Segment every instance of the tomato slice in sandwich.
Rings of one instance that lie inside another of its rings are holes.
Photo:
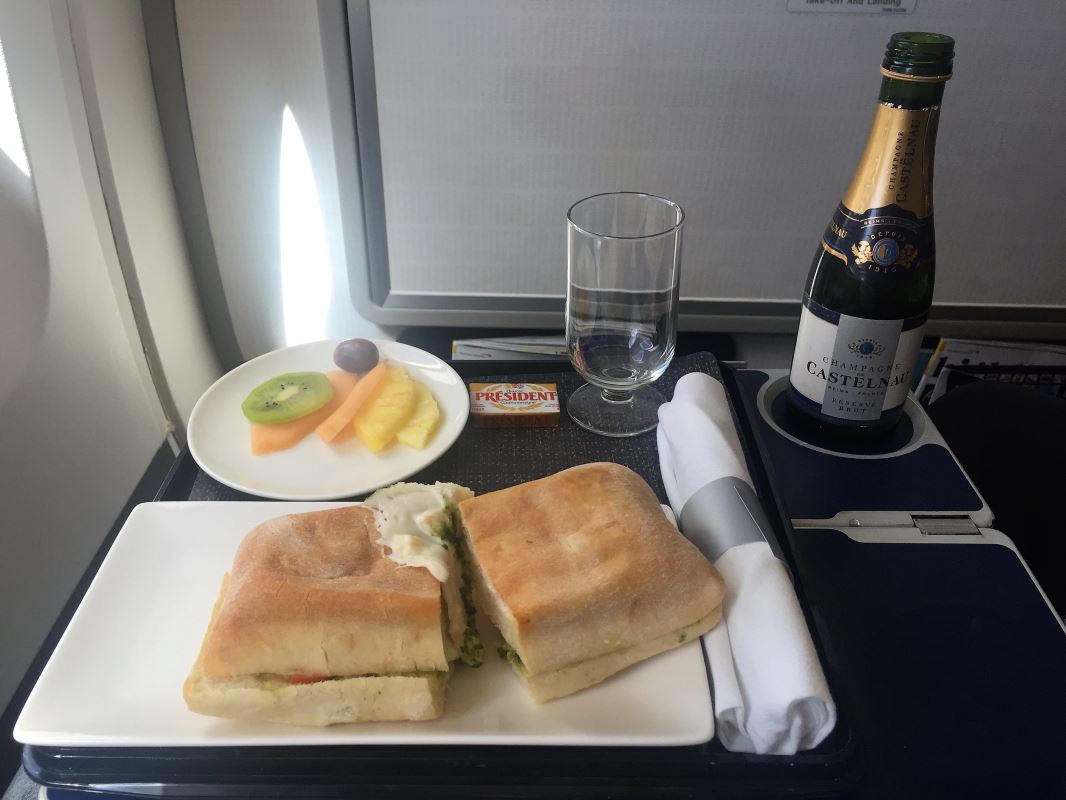
[[[293,684],[308,684],[328,679],[329,675],[303,674],[292,674],[287,676],[288,683]]]

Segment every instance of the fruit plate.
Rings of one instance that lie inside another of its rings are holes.
[[[197,655],[221,581],[247,531],[273,516],[339,507],[340,503],[161,502],[138,505],[128,518],[29,697],[13,733],[22,743],[52,747],[171,747],[358,744],[629,745],[684,745],[706,742],[714,735],[711,696],[700,643],[695,640],[635,665],[580,693],[541,705],[534,703],[509,665],[497,657],[495,647],[501,641],[478,613],[487,658],[480,669],[457,666],[449,685],[444,713],[439,719],[422,722],[379,722],[312,728],[204,717],[186,710],[181,687]]]
[[[290,449],[262,455],[252,455],[249,442],[250,425],[240,407],[249,392],[272,377],[291,372],[334,370],[333,353],[337,340],[327,340],[294,346],[264,354],[227,373],[208,389],[193,408],[188,427],[189,450],[204,472],[230,487],[262,497],[285,500],[332,500],[359,496],[412,475],[436,460],[451,446],[462,431],[469,413],[468,395],[462,379],[441,359],[417,348],[397,342],[374,340],[383,359],[406,369],[412,377],[430,389],[442,413],[436,431],[423,450],[396,443],[376,454],[353,437],[340,444],[324,443],[314,432]]]

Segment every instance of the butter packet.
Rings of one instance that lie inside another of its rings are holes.
[[[559,425],[560,405],[556,383],[471,383],[469,387],[471,415],[476,427],[555,427]]]

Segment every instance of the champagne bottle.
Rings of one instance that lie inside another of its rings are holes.
[[[807,280],[788,390],[791,416],[824,434],[854,437],[885,433],[898,422],[908,393],[933,292],[935,256],[932,193],[934,145],[944,84],[951,76],[954,39],[937,33],[896,33],[890,38],[881,69],[882,83],[871,129],[859,165],[819,244]]]

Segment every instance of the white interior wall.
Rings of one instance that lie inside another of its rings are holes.
[[[119,265],[93,156],[76,67],[66,4],[0,0],[0,35],[31,175],[24,174],[11,157],[0,151],[0,274],[0,506],[0,708],[6,704],[88,563],[163,441],[166,425],[140,345]]]
[[[339,187],[316,3],[254,0],[177,0],[175,8],[193,137],[216,254],[240,348],[247,358],[299,341],[356,336],[392,337],[393,333],[361,318],[351,304],[348,280],[349,259],[365,270],[365,253],[344,251],[339,191],[358,191],[358,186]]]
[[[85,93],[97,162],[103,175],[110,183],[109,211],[116,241],[127,261],[125,274],[135,282],[134,302],[143,303],[142,323],[156,351],[163,379],[180,419],[174,421],[180,441],[191,410],[203,391],[219,376],[219,368],[198,301],[162,139],[148,59],[139,0],[75,0],[69,5],[82,88]]]
[[[564,295],[565,287],[564,214],[571,203],[596,192],[639,189],[677,200],[687,211],[681,284],[683,298],[798,301],[817,243],[860,155],[877,97],[882,50],[892,32],[903,30],[939,31],[956,37],[955,75],[946,85],[937,152],[937,303],[1066,305],[1062,260],[1066,231],[1058,222],[1066,115],[1061,37],[1066,27],[1066,5],[1059,0],[921,0],[906,14],[789,13],[784,0],[449,0],[371,0],[370,13],[392,291]]]
[[[744,301],[777,300],[794,308],[819,236],[858,158],[876,98],[880,53],[890,32],[907,28],[943,30],[958,38],[957,73],[947,87],[937,166],[938,277],[936,303],[1063,307],[1066,289],[1055,255],[1066,242],[1055,219],[1061,139],[1066,118],[1055,35],[1066,21],[1066,6],[1054,0],[1015,4],[986,0],[921,0],[913,14],[793,14],[783,0],[643,0],[527,3],[520,0],[373,0],[371,9],[392,291],[563,294],[562,214],[570,201],[593,191],[635,187],[675,196],[689,211],[682,281],[684,297]],[[331,141],[318,16],[329,3],[177,0],[176,10],[194,139],[220,267],[242,349],[250,356],[286,343],[285,290],[279,161],[282,110],[290,106],[307,150],[324,247],[298,243],[291,251],[308,253],[295,284],[329,336],[381,333],[351,308],[346,266],[365,271],[364,252],[344,252],[336,199],[359,185],[337,186],[335,153],[352,143]]]

